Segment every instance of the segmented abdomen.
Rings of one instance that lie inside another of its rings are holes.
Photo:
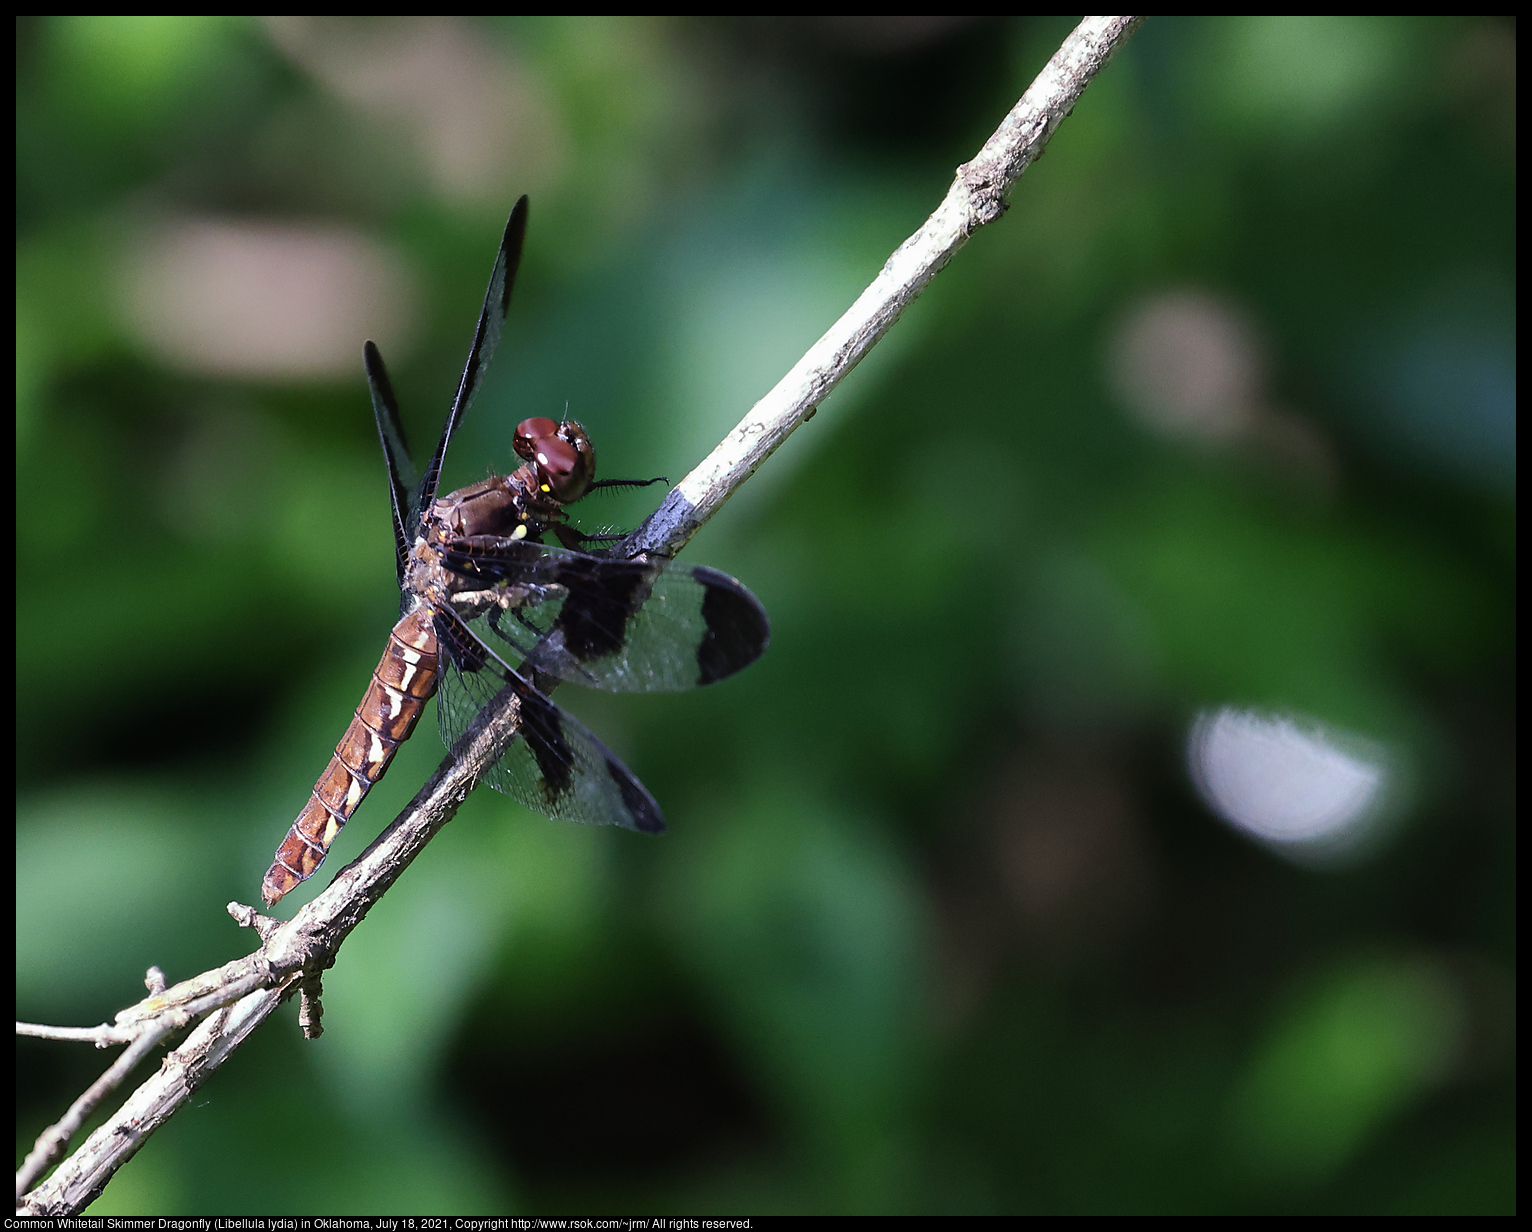
[[[431,605],[422,602],[396,624],[362,701],[304,809],[291,826],[263,880],[262,895],[269,907],[316,871],[337,834],[387,768],[399,743],[408,738],[437,683],[438,650]]]

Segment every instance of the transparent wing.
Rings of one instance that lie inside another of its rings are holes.
[[[438,613],[435,624],[442,653],[438,693],[439,723],[443,744],[456,756],[462,756],[475,740],[484,738],[485,716],[509,714],[519,726],[515,737],[482,780],[532,810],[555,819],[591,825],[613,825],[648,833],[662,832],[666,825],[658,805],[641,783],[589,730],[510,669],[452,613]]]
[[[522,660],[522,670],[536,669],[582,685],[620,692],[681,691],[723,679],[755,661],[769,644],[770,622],[759,601],[739,581],[706,566],[598,557],[525,541],[460,540],[444,549],[443,562],[450,569],[482,586],[464,609],[479,637],[497,651]]]

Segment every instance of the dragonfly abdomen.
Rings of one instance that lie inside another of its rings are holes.
[[[281,843],[263,881],[262,895],[269,907],[316,871],[336,836],[389,765],[399,744],[409,737],[437,684],[438,650],[431,605],[422,602],[398,621],[362,700],[326,768],[317,781],[310,798]]]

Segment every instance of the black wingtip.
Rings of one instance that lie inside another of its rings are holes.
[[[619,790],[629,821],[625,826],[639,832],[651,834],[663,833],[666,829],[664,817],[657,803],[644,787],[620,764],[609,758],[607,765],[608,774]]]
[[[763,607],[753,594],[736,580],[717,570],[704,566],[694,566],[691,574],[705,589],[702,610],[706,631],[697,651],[698,683],[705,686],[734,674],[761,657],[770,642],[770,621]]]

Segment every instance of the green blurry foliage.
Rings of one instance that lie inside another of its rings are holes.
[[[1445,972],[1420,960],[1348,962],[1322,974],[1273,1022],[1231,1104],[1230,1131],[1231,1150],[1261,1179],[1274,1186],[1310,1185],[1337,1172],[1380,1125],[1449,1072],[1462,1046],[1462,999]]]
[[[906,865],[873,827],[833,812],[821,797],[785,796],[779,789],[762,792],[749,808],[714,807],[719,825],[673,865],[663,894],[668,926],[678,948],[711,988],[730,1031],[753,1056],[769,1089],[828,1175],[825,1201],[846,1211],[897,1210],[907,1203],[913,1104],[926,1063],[929,1006],[925,1004],[928,921]]]

